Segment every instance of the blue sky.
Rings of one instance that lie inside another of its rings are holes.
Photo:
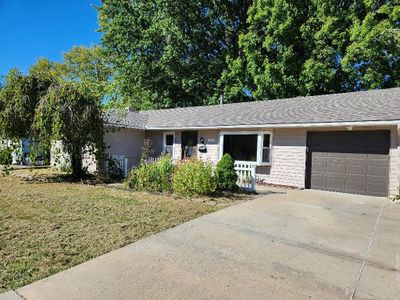
[[[51,60],[60,61],[62,58],[62,53],[67,51],[76,45],[87,45],[99,43],[101,33],[96,32],[98,26],[97,17],[97,13],[92,4],[99,5],[100,0],[0,0],[0,76],[6,74],[12,67],[17,67],[25,73],[39,57],[45,57]]]

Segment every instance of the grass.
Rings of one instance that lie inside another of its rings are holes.
[[[105,186],[96,186],[79,183],[53,182],[46,180],[54,174],[50,170],[13,170],[10,176],[0,176],[0,292],[17,288],[71,267],[133,242],[205,214],[213,212],[223,207],[245,200],[247,196],[239,196],[232,198],[202,198],[194,200],[165,195],[142,193]]]

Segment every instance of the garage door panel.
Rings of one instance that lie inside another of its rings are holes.
[[[366,158],[372,161],[375,160],[378,162],[387,161],[388,159],[388,155],[376,154],[369,154],[365,157],[368,157]]]
[[[309,187],[316,189],[379,196],[387,196],[388,192],[389,157],[388,153],[389,137],[388,131],[365,131],[365,132],[355,132],[356,140],[351,138],[352,133],[345,132],[346,138],[344,143],[340,138],[341,133],[336,131],[334,135],[329,135],[324,139],[323,133],[319,132],[316,141],[308,141],[310,154],[308,157]],[[312,134],[309,138],[313,138]]]
[[[367,182],[367,187],[366,192],[367,190],[367,194],[377,196],[382,196],[382,194],[386,194],[387,193],[387,189],[381,184],[378,184],[370,182],[368,184]]]
[[[366,175],[369,176],[376,176],[385,177],[388,173],[388,168],[385,166],[367,165],[366,168]]]
[[[312,154],[311,188],[315,189],[362,194],[382,196],[387,196],[388,176],[388,158],[376,157],[369,159],[368,156],[362,154],[352,155],[344,155],[341,161],[336,158],[332,160],[333,156],[317,154],[315,161]]]
[[[336,191],[340,191],[344,190],[344,183],[342,179],[338,178],[333,178],[327,177],[326,180],[326,185],[325,185],[328,190]]]
[[[365,182],[358,180],[346,180],[345,183],[345,190],[352,193],[361,193],[364,191],[366,186]]]
[[[323,152],[325,154],[324,157],[327,157],[333,159],[343,159],[346,155],[343,153]]]
[[[317,177],[319,178],[314,178],[313,180],[314,188],[317,189],[323,189],[325,186],[325,179],[321,177]]]
[[[346,158],[356,160],[364,161],[367,157],[369,155],[365,154],[358,154],[360,153],[354,154],[350,153],[346,153]]]
[[[347,164],[346,172],[347,174],[359,176],[360,174],[364,174],[364,164],[362,163],[358,163],[356,164],[353,162]]]
[[[343,179],[344,181],[348,181],[361,182],[365,182],[365,179],[363,175],[358,175],[346,174],[345,178],[344,176]]]
[[[381,176],[369,176],[364,179],[366,183],[367,182],[378,184],[386,184],[388,182],[386,178]]]
[[[345,174],[346,168],[346,166],[344,162],[343,161],[335,160],[328,160],[326,164],[326,171],[332,174],[336,173],[341,174]]]
[[[326,165],[325,167],[324,162],[318,161],[320,162],[316,161],[313,161],[314,172],[325,172]]]
[[[374,130],[372,131],[340,131],[318,132],[308,132],[308,145],[313,152],[319,152],[359,154],[388,154],[390,145],[390,130]]]

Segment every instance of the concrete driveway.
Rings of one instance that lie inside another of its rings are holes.
[[[223,299],[400,299],[400,205],[390,203],[388,199],[314,191],[287,191],[261,197],[249,202],[234,206],[197,219],[135,243],[43,280],[17,290],[17,294],[27,299]],[[12,292],[7,295],[12,298],[18,296]]]

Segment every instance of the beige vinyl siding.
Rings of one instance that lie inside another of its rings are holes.
[[[163,132],[161,131],[146,131],[145,136],[146,134],[146,138],[150,139],[152,144],[151,152],[152,156],[157,157],[161,155],[163,150]]]
[[[304,188],[305,184],[305,172],[306,150],[306,130],[302,129],[277,129],[273,131],[272,148],[272,162],[270,166],[257,167],[256,172],[258,178],[263,180],[265,183],[272,184],[289,186],[301,188]]]
[[[198,145],[200,145],[200,140],[202,137],[207,148],[207,152],[206,153],[202,153],[198,151],[198,158],[204,161],[209,162],[215,165],[218,161],[219,147],[219,131],[217,130],[200,130],[202,131],[198,131]]]
[[[400,182],[400,127],[395,127],[391,129],[390,157],[389,182],[389,197],[393,197],[399,194]]]
[[[143,145],[145,134],[143,130],[123,128],[122,129],[118,129],[114,132],[110,132],[106,133],[104,137],[104,141],[107,147],[106,152],[111,155],[124,155],[128,160],[128,168],[135,166],[139,163]]]

